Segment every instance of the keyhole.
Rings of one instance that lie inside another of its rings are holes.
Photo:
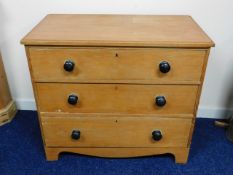
[[[119,56],[117,52],[115,55],[115,57],[118,57]]]

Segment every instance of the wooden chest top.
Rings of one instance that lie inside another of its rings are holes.
[[[194,21],[190,16],[168,16],[146,15],[86,15],[50,14],[45,17],[29,34],[22,39],[21,43],[25,45],[57,45],[70,46],[70,45],[77,46],[129,46],[152,47],[177,47],[208,48],[214,46],[213,42]]]

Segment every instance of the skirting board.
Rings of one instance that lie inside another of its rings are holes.
[[[209,118],[222,119],[226,119],[233,115],[233,108],[219,108],[207,107],[201,106],[198,108],[197,117],[200,118]]]
[[[233,116],[233,108],[231,109],[221,108],[217,108],[201,106],[198,109],[197,117],[200,118],[210,118],[223,119],[228,117],[232,114]],[[36,110],[36,105],[34,100],[30,99],[16,99],[17,108],[20,110]]]
[[[15,100],[18,110],[37,110],[35,100],[33,99],[15,99]]]

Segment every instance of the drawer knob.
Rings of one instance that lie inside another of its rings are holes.
[[[164,96],[158,96],[155,98],[155,102],[157,106],[161,107],[165,105],[166,104],[166,100]]]
[[[68,96],[68,103],[72,105],[73,105],[77,104],[78,100],[78,96],[73,94],[72,94]]]
[[[162,73],[166,73],[169,72],[171,68],[168,62],[166,61],[162,61],[161,63],[160,61],[159,68]]]
[[[156,130],[152,132],[152,136],[153,140],[158,141],[162,139],[162,135],[161,131],[157,130]]]
[[[71,136],[72,139],[76,140],[80,139],[81,133],[79,130],[73,130]]]
[[[75,65],[73,61],[69,60],[68,60],[66,61],[65,61],[64,65],[64,69],[69,72],[73,71]]]

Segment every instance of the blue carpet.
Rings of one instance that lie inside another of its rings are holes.
[[[138,158],[120,159],[110,159],[68,154],[61,154],[59,161],[49,162],[46,161],[42,144],[36,112],[30,111],[19,111],[15,119],[10,123],[0,127],[0,175],[65,175],[86,174],[100,175],[104,174],[109,175],[111,174],[116,175],[120,174],[135,175],[201,175],[233,175],[233,144],[226,139],[224,129],[215,127],[212,119],[199,119],[197,120],[188,163],[184,165],[175,164],[172,156],[155,156]]]

